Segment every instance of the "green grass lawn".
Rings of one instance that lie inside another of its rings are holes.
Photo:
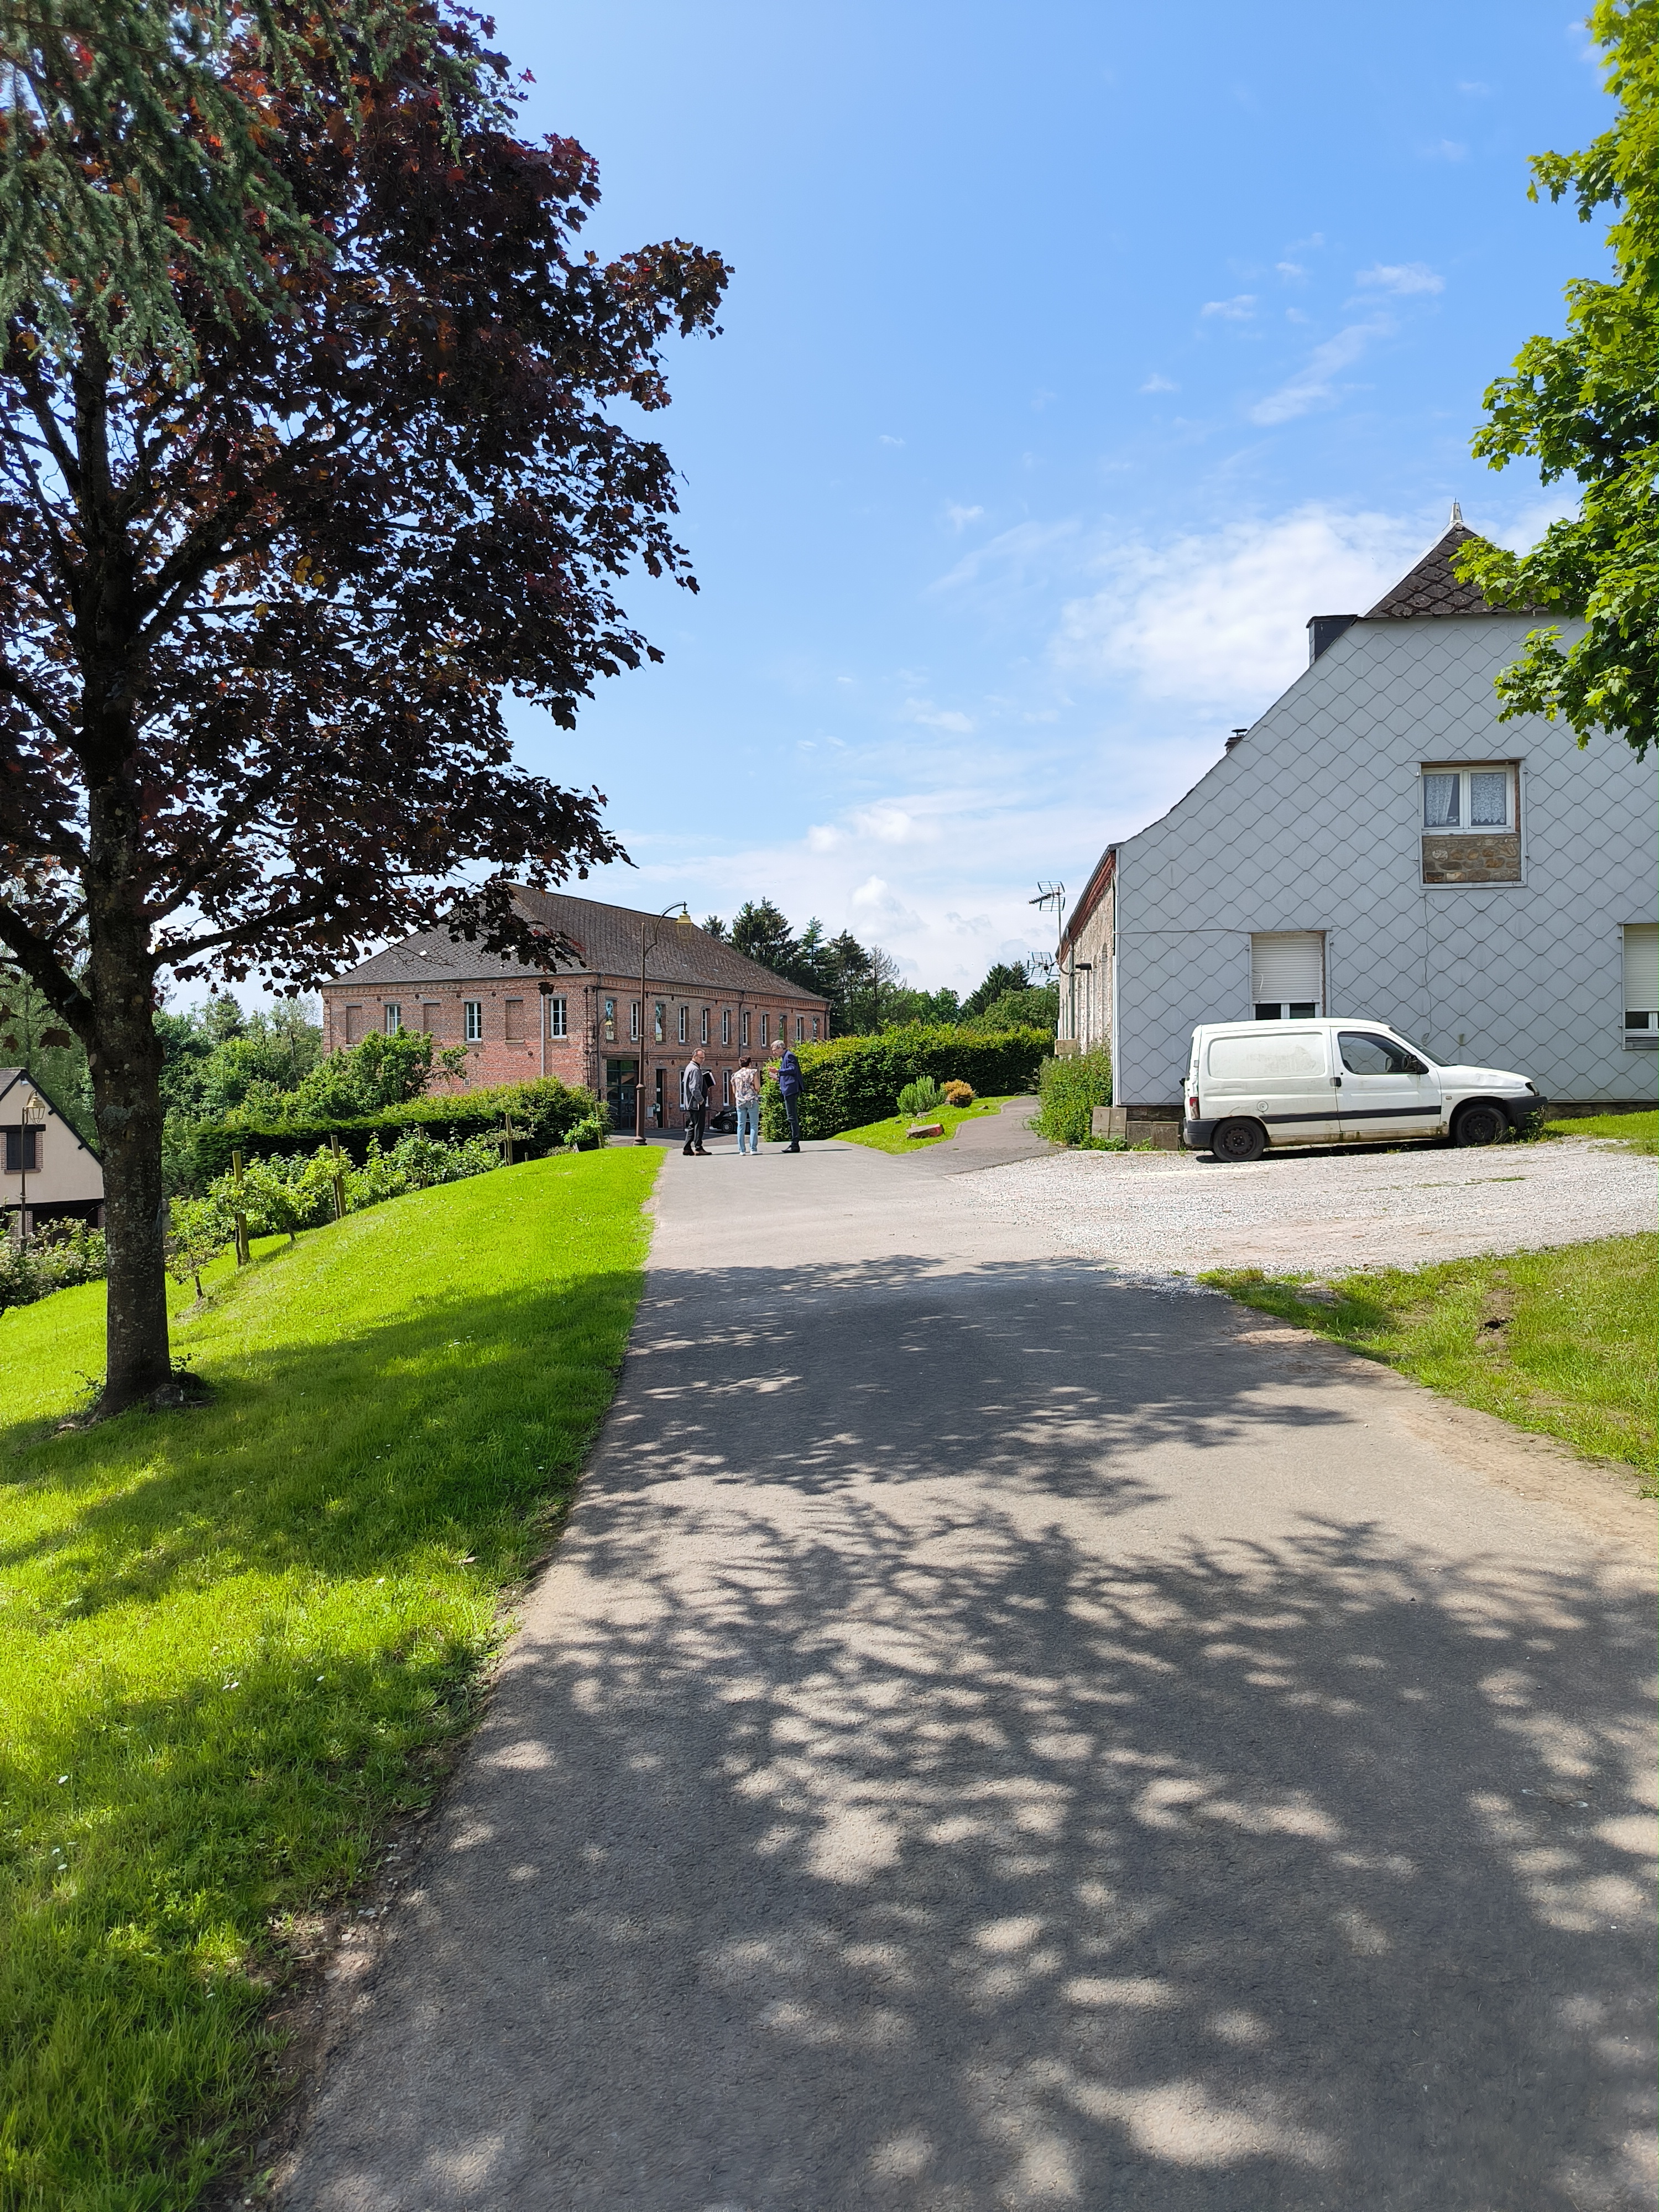
[[[998,1113],[1008,1099],[1002,1097],[981,1098],[967,1108],[938,1107],[919,1115],[896,1116],[838,1133],[837,1140],[857,1143],[891,1153],[913,1152],[949,1140],[963,1121]],[[905,1131],[918,1122],[942,1122],[942,1136],[923,1139],[907,1139]]]
[[[1659,1154],[1659,1110],[1626,1115],[1609,1115],[1547,1121],[1544,1126],[1545,1137],[1608,1138],[1619,1139],[1638,1152]]]
[[[220,1267],[202,1311],[176,1310],[175,1346],[216,1393],[209,1407],[161,1416],[137,1412],[85,1432],[52,1433],[102,1370],[102,1285],[68,1291],[0,1316],[0,2206],[12,2212],[144,2212],[190,2205],[250,2137],[272,2084],[263,2011],[285,1971],[284,1932],[296,1916],[346,1892],[371,1869],[387,1816],[424,1802],[498,1638],[497,1596],[545,1547],[613,1388],[641,1283],[656,1147],[561,1157],[428,1190],[301,1237],[264,1243],[240,1278]]]
[[[1462,1260],[1417,1270],[1358,1274],[1332,1281],[1334,1305],[1310,1299],[1297,1279],[1267,1278],[1255,1271],[1215,1273],[1203,1278],[1243,1301],[1356,1346],[1446,1395],[1531,1430],[1558,1437],[1581,1451],[1625,1462],[1652,1476],[1656,1462],[1656,1383],[1659,1379],[1659,1309],[1656,1271],[1659,1236],[1647,1233],[1531,1253]]]

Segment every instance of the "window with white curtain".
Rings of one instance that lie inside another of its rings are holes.
[[[1422,773],[1422,822],[1425,832],[1503,832],[1516,826],[1514,764],[1496,763],[1474,767],[1447,765],[1425,767]]]

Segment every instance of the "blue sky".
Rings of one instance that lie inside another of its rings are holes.
[[[1599,234],[1525,196],[1528,154],[1582,145],[1609,120],[1595,58],[1568,10],[1519,1],[1352,6],[851,4],[821,9],[639,0],[554,7],[516,1],[497,11],[499,44],[535,77],[524,127],[575,135],[599,161],[605,197],[586,236],[601,254],[675,234],[720,249],[736,268],[722,338],[671,349],[675,405],[654,422],[684,477],[682,529],[702,584],[697,597],[639,580],[629,599],[666,664],[605,684],[569,736],[522,705],[510,710],[522,757],[566,782],[599,785],[636,866],[592,878],[598,895],[653,908],[684,894],[698,917],[760,896],[886,945],[913,981],[969,986],[994,958],[1052,945],[1052,927],[1027,905],[1041,877],[1080,889],[1104,844],[1159,814],[1305,665],[1308,616],[1364,609],[1443,529],[1454,496],[1477,528],[1518,544],[1565,504],[1522,468],[1494,476],[1468,453],[1483,389],[1532,331],[1560,327],[1563,282],[1600,267]]]

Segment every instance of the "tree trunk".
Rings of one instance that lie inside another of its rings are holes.
[[[94,1036],[88,1041],[94,1114],[103,1154],[106,1234],[108,1256],[106,1377],[98,1411],[112,1414],[148,1398],[171,1378],[164,1243],[168,1212],[162,1173],[161,1046],[153,1019],[154,975],[147,924],[136,894],[137,821],[125,791],[93,789],[89,811],[88,993],[94,1009]]]

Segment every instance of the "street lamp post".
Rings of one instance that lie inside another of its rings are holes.
[[[45,1103],[38,1095],[30,1095],[20,1107],[20,1120],[21,1126],[20,1147],[19,1231],[20,1249],[28,1234],[26,1198],[31,1137],[41,1131],[48,1117],[48,1111]]]
[[[641,916],[641,994],[639,1005],[639,1048],[636,1063],[636,1145],[643,1146],[647,1141],[645,1128],[645,1091],[644,1077],[647,1030],[647,961],[648,952],[662,941],[661,933],[651,934],[651,921],[672,918],[678,927],[690,929],[693,926],[685,901],[682,900],[664,908],[657,917]]]

